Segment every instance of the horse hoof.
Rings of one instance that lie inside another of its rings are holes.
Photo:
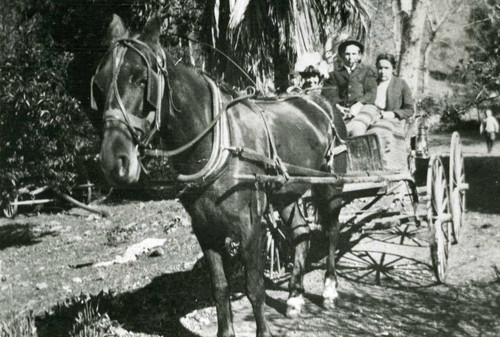
[[[335,301],[336,303],[335,299],[328,298],[324,298],[326,299],[323,299],[323,308],[327,310],[330,310],[335,309],[336,306]]]
[[[299,297],[293,297],[288,299],[287,302],[287,309],[286,316],[289,318],[297,318],[300,314],[302,310],[302,308],[305,302],[302,296],[297,296]]]

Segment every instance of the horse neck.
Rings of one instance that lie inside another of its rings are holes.
[[[213,118],[212,105],[212,93],[207,83],[203,77],[195,71],[180,64],[176,64],[169,56],[167,59],[168,81],[165,88],[164,101],[162,111],[169,114],[164,120],[164,128],[161,133],[166,136],[164,140],[168,149],[177,148],[187,143],[193,139],[203,131]],[[203,166],[203,160],[209,157],[212,146],[212,138],[210,134],[196,144],[192,149],[185,152],[190,154],[176,156],[176,161],[190,167],[189,170],[196,170]],[[168,102],[171,98],[172,102]]]

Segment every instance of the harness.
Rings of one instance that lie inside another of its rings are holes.
[[[192,140],[178,148],[173,150],[152,149],[150,144],[153,137],[161,126],[161,110],[166,88],[169,96],[168,104],[169,114],[173,109],[177,110],[173,104],[168,71],[166,67],[166,55],[162,48],[155,50],[147,44],[135,38],[117,40],[107,53],[113,53],[113,70],[111,83],[106,94],[103,120],[124,124],[132,136],[142,155],[167,159],[180,154],[188,150],[210,132],[213,131],[213,143],[210,157],[202,169],[192,174],[181,174],[175,173],[175,181],[190,186],[201,186],[217,178],[223,171],[229,159],[231,154],[240,158],[259,162],[274,169],[288,181],[290,172],[301,175],[331,176],[331,173],[325,172],[284,163],[279,156],[276,148],[274,139],[267,123],[264,110],[249,98],[255,97],[255,89],[250,94],[235,98],[223,106],[221,98],[221,90],[215,82],[207,76],[203,75],[212,95],[212,120],[208,126]],[[129,49],[137,53],[147,66],[147,75],[146,100],[153,108],[145,118],[138,117],[127,111],[119,93],[117,81],[120,68],[123,62],[125,54]],[[230,107],[242,102],[249,106],[253,111],[257,112],[263,122],[270,150],[269,157],[252,149],[231,147],[230,140],[229,124],[227,114]],[[329,161],[333,160],[334,154],[343,152],[344,143],[341,139],[340,149],[336,144],[337,133],[333,121],[326,111],[312,100],[301,97],[320,110],[328,119],[335,136],[330,143],[327,157],[331,157]],[[97,106],[94,93],[94,85],[99,85],[96,76],[103,65],[101,61],[91,81],[91,107],[97,111]],[[108,108],[114,98],[118,105],[119,111]],[[148,173],[141,161],[138,157],[143,170]],[[149,53],[150,58],[145,54]]]

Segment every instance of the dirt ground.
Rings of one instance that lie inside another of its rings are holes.
[[[191,231],[189,217],[175,200],[163,201],[143,201],[109,202],[99,206],[112,213],[110,218],[102,218],[78,209],[54,213],[33,214],[27,210],[14,219],[0,218],[0,326],[14,314],[27,315],[31,310],[36,318],[38,336],[68,336],[80,312],[90,303],[133,336],[215,336],[217,327],[207,271],[197,242]],[[500,336],[500,169],[500,143],[490,155],[475,134],[464,134],[463,141],[467,179],[470,185],[467,201],[468,211],[460,242],[451,248],[447,283],[438,286],[431,271],[428,247],[403,246],[367,239],[354,249],[362,256],[380,257],[384,253],[386,258],[407,257],[400,260],[400,272],[413,282],[402,287],[385,279],[378,286],[372,276],[353,281],[346,269],[339,268],[339,300],[334,311],[324,311],[321,307],[321,283],[323,272],[320,264],[306,276],[306,303],[303,314],[295,320],[286,318],[286,285],[269,285],[267,293],[267,315],[274,336]],[[238,336],[255,336],[255,325],[249,301],[242,294],[241,280],[236,277],[232,290],[235,328]],[[147,238],[166,239],[165,243],[154,253],[140,254],[135,262],[96,267],[91,264],[113,260],[118,255],[123,256],[127,248]],[[448,151],[450,135],[432,135],[432,151],[444,154]]]

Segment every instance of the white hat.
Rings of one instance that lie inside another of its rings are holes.
[[[306,53],[298,57],[295,67],[294,71],[297,73],[305,72],[308,68],[312,68],[325,78],[329,77],[328,69],[329,69],[327,62],[323,58],[321,54],[317,52],[312,52],[310,53]]]

